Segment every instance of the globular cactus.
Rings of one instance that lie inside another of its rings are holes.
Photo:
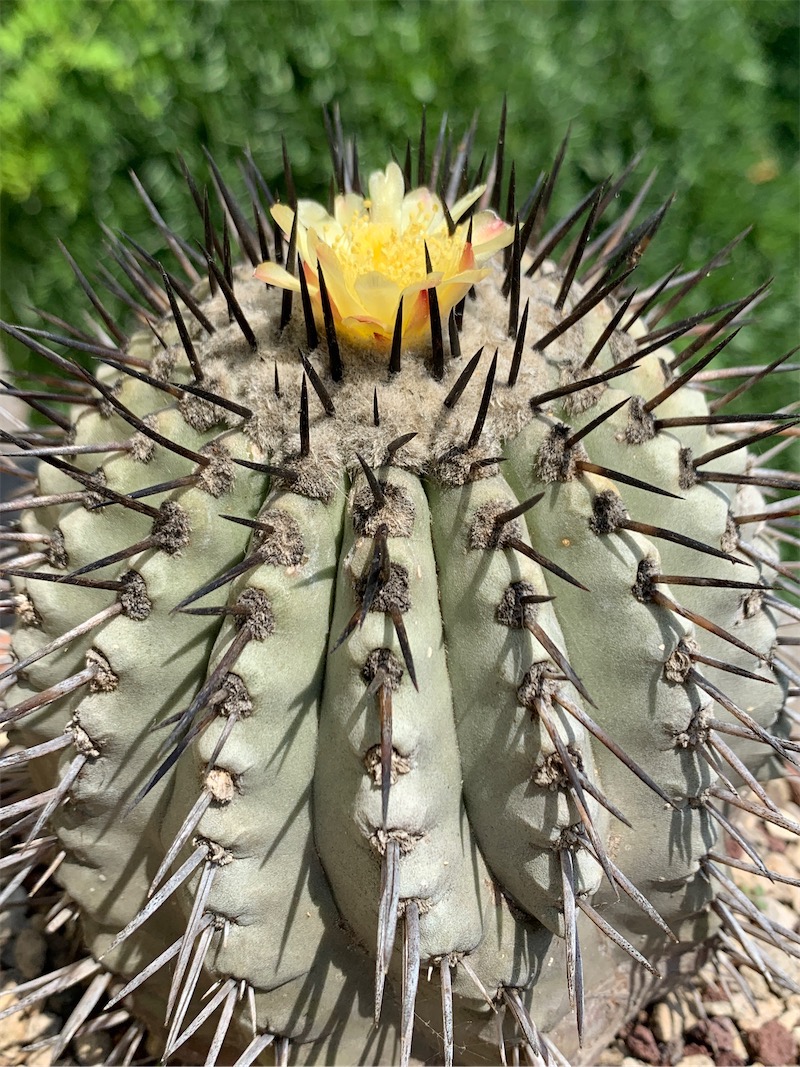
[[[561,155],[517,214],[513,181],[505,197],[502,131],[487,184],[469,181],[468,151],[420,153],[418,188],[395,162],[371,175],[364,198],[353,144],[331,134],[337,192],[333,212],[296,196],[287,162],[285,203],[275,203],[251,157],[243,169],[252,205],[242,208],[211,161],[223,225],[188,174],[203,241],[172,233],[142,193],[175,264],[168,269],[134,241],[112,244],[139,327],[124,334],[78,266],[74,270],[98,317],[97,328],[4,329],[59,371],[64,384],[19,392],[52,423],[4,439],[40,462],[29,492],[1,506],[14,522],[2,535],[22,553],[6,567],[18,616],[3,722],[13,728],[4,771],[24,767],[33,788],[0,811],[19,841],[5,894],[48,863],[80,920],[86,955],[22,991],[9,1011],[88,980],[55,1052],[109,1001],[130,1011],[110,1063],[151,1054],[182,1063],[408,1063],[411,1055],[444,1063],[586,1063],[617,1022],[703,948],[792,987],[774,956],[782,935],[734,886],[729,864],[769,876],[759,854],[734,826],[737,806],[794,831],[759,783],[797,760],[784,698],[798,680],[779,646],[785,572],[766,524],[798,513],[775,493],[799,488],[791,474],[767,471],[745,446],[793,425],[791,413],[732,414],[729,404],[750,382],[709,396],[710,366],[761,291],[676,321],[673,308],[725,254],[693,272],[634,290],[631,274],[663,218],[603,220],[622,183],[599,185],[559,224],[545,222]],[[727,857],[723,835],[740,841],[742,859]],[[233,266],[232,232],[249,264]]]

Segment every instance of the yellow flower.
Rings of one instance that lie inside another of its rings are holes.
[[[297,245],[316,318],[323,321],[318,273],[321,266],[332,309],[338,336],[360,343],[390,345],[399,303],[403,299],[403,341],[423,342],[430,337],[428,289],[436,289],[442,321],[471,288],[491,272],[481,265],[513,240],[513,230],[492,211],[478,211],[472,218],[471,240],[468,221],[458,222],[483,193],[485,186],[475,188],[452,206],[450,215],[457,228],[451,236],[440,198],[423,186],[404,194],[403,174],[395,162],[372,174],[369,180],[369,199],[352,193],[336,196],[333,217],[317,202],[302,199],[298,203]],[[299,279],[277,264],[269,261],[256,267],[255,277],[271,285],[297,292],[300,288]],[[288,238],[294,222],[294,212],[287,205],[275,205],[271,213]],[[432,271],[426,271],[425,246],[430,256]]]

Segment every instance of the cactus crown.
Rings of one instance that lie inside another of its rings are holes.
[[[75,272],[99,319],[95,332],[3,328],[61,373],[70,402],[65,416],[33,389],[20,392],[54,427],[3,437],[41,462],[24,497],[1,506],[22,516],[7,534],[23,551],[4,568],[19,615],[3,719],[21,748],[1,761],[27,771],[33,794],[4,808],[23,844],[12,889],[51,861],[81,923],[89,955],[36,987],[35,997],[93,978],[57,1044],[58,1054],[106,994],[132,1014],[115,1056],[130,1063],[148,1026],[172,1061],[408,1063],[412,1054],[474,1064],[523,1055],[532,1063],[589,1062],[611,1026],[634,1008],[681,953],[707,946],[728,963],[747,957],[777,986],[794,983],[753,940],[780,936],[730,880],[718,838],[729,832],[749,856],[744,869],[771,874],[729,817],[736,806],[792,830],[760,783],[797,759],[784,697],[796,675],[779,642],[781,568],[767,522],[791,518],[797,508],[763,498],[799,488],[796,478],[761,468],[745,445],[793,427],[792,413],[731,415],[728,406],[741,387],[708,400],[696,385],[764,287],[720,308],[660,323],[731,247],[691,274],[634,290],[630,278],[669,205],[640,222],[604,220],[624,180],[597,185],[567,217],[548,228],[545,219],[565,147],[518,211],[514,177],[504,186],[505,111],[487,183],[471,171],[469,137],[453,155],[441,137],[428,163],[423,123],[416,189],[409,161],[373,173],[363,197],[354,143],[330,132],[336,188],[332,211],[298,198],[286,159],[287,204],[277,203],[248,155],[248,215],[209,156],[222,225],[187,174],[202,224],[201,249],[169,229],[141,191],[177,265],[170,270],[135,242],[112,245],[140,328],[126,335],[76,264]],[[249,263],[235,267],[231,231]]]

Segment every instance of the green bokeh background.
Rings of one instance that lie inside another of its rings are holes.
[[[1,12],[0,185],[3,318],[35,324],[30,304],[67,318],[80,317],[85,303],[55,243],[61,238],[90,276],[106,257],[95,218],[135,236],[156,254],[164,253],[126,174],[134,168],[169,222],[190,240],[201,233],[174,161],[179,150],[205,181],[201,145],[210,147],[240,189],[235,163],[239,147],[248,143],[269,181],[281,189],[280,134],[286,136],[299,189],[325,198],[329,169],[320,108],[338,100],[346,126],[357,131],[365,168],[385,164],[390,145],[402,156],[407,135],[417,130],[422,103],[435,129],[444,109],[457,136],[480,111],[478,141],[491,150],[503,93],[508,92],[510,149],[523,197],[572,123],[571,150],[554,206],[566,209],[596,181],[620,169],[639,148],[647,150],[637,179],[659,168],[646,209],[675,191],[675,204],[643,264],[650,281],[677,263],[695,267],[751,222],[754,228],[728,265],[686,302],[686,313],[743,294],[774,273],[773,293],[735,343],[738,358],[766,362],[797,342],[800,193],[798,178],[798,11],[793,0],[354,0],[3,0]],[[797,386],[778,376],[756,399],[760,404],[785,403]],[[18,364],[23,354],[9,345],[11,359]]]

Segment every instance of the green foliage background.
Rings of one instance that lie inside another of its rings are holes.
[[[201,145],[209,146],[230,173],[239,147],[248,142],[268,179],[281,189],[280,134],[287,140],[299,188],[324,197],[329,171],[320,107],[338,100],[347,126],[357,130],[365,166],[384,165],[390,145],[402,156],[407,135],[418,128],[421,103],[427,104],[432,127],[445,109],[457,134],[480,108],[479,138],[491,149],[503,92],[509,98],[509,147],[522,189],[531,185],[572,122],[571,151],[556,207],[567,207],[595,181],[619,170],[638,148],[647,149],[639,174],[660,168],[647,204],[650,209],[674,190],[678,197],[644,264],[651,280],[678,262],[694,267],[751,222],[755,227],[728,267],[716,273],[687,307],[687,312],[743,294],[774,273],[773,296],[758,308],[758,324],[737,338],[738,355],[766,362],[797,342],[800,192],[798,181],[798,10],[793,0],[262,0],[3,0],[1,13],[0,184],[3,317],[33,324],[30,304],[70,319],[85,305],[55,242],[62,238],[89,275],[106,256],[95,218],[128,232],[159,254],[163,253],[126,173],[135,169],[168,220],[190,239],[201,235],[174,162],[178,150],[203,175]],[[786,404],[788,378],[774,381],[776,394]]]

